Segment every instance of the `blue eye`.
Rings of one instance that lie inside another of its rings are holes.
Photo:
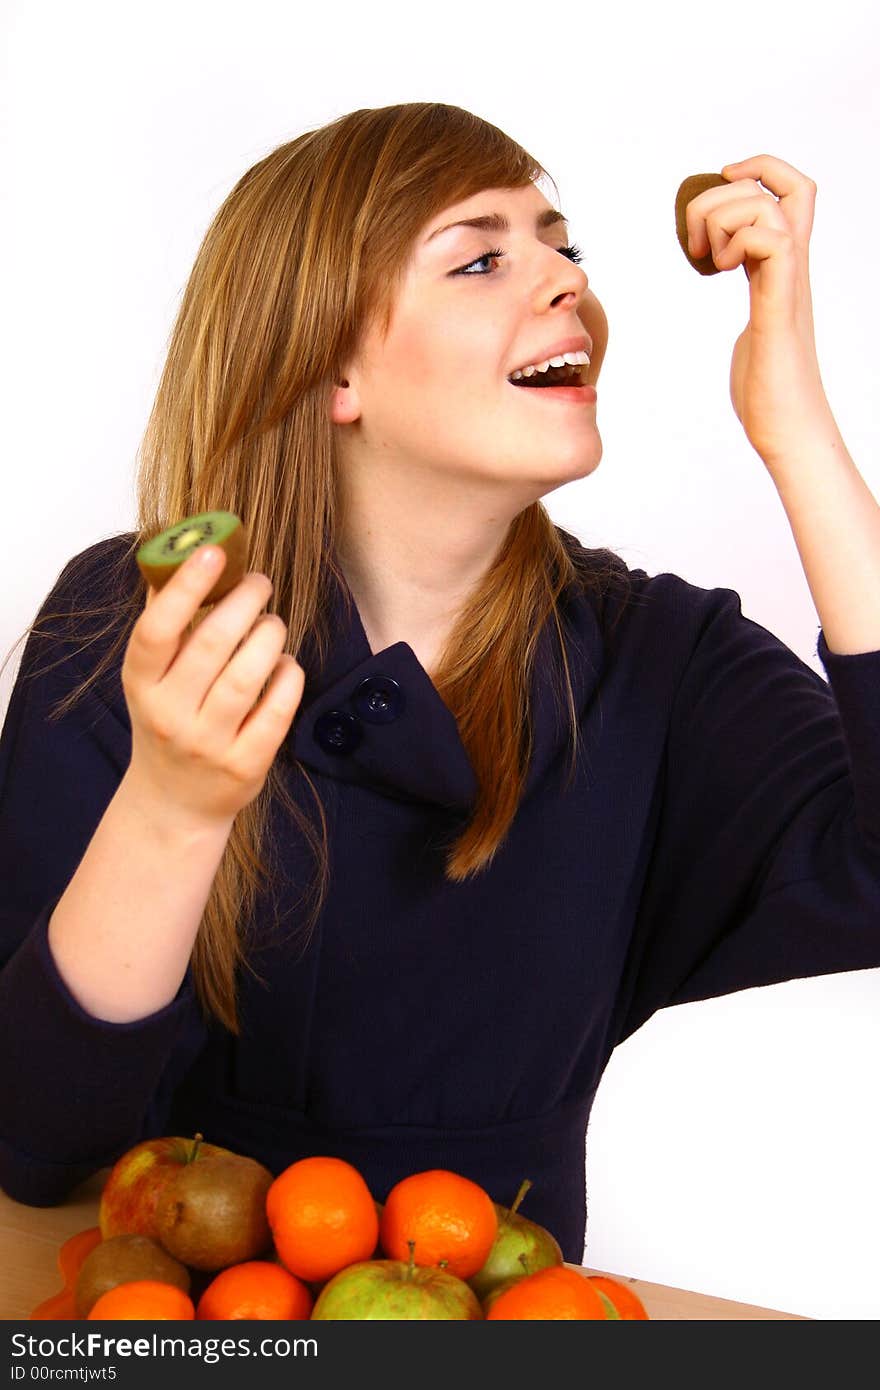
[[[472,268],[487,260],[494,259],[501,259],[506,253],[498,247],[485,253],[467,265],[451,273],[458,275],[468,275],[473,273]],[[560,254],[567,256],[573,263],[579,264],[583,259],[581,250],[575,243],[559,248]]]
[[[472,272],[472,268],[479,265],[483,262],[494,259],[501,259],[506,253],[499,249],[494,249],[487,252],[469,264],[453,272],[458,275],[466,275]]]

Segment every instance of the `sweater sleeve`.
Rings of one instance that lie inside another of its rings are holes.
[[[616,1042],[631,1034],[658,1009],[797,978],[880,966],[880,651],[846,655],[831,653],[820,628],[816,651],[828,676],[827,683],[768,630],[742,615],[739,595],[730,589],[705,590],[698,634],[673,697],[656,833],[618,1005]]]
[[[75,656],[69,643],[51,626],[49,635],[30,633],[9,704],[0,742],[0,1186],[11,1198],[34,1205],[51,1205],[63,1199],[73,1187],[139,1140],[148,1110],[161,1091],[162,1078],[177,1044],[198,1031],[197,1012],[189,969],[176,998],[160,1011],[128,1024],[99,1020],[80,1006],[58,973],[46,936],[49,921],[130,761],[131,733],[119,684],[121,707],[97,681],[58,721],[47,718],[55,705],[89,673],[89,656]],[[40,610],[40,616],[70,609],[69,565]]]

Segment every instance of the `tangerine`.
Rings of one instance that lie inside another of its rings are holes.
[[[59,1250],[57,1259],[58,1267],[64,1281],[65,1286],[71,1288],[75,1287],[80,1268],[86,1257],[103,1239],[100,1226],[93,1226],[76,1233],[63,1242]]]
[[[369,1259],[375,1251],[379,1232],[379,1220],[375,1203],[365,1180],[356,1168],[345,1160],[328,1156],[312,1156],[294,1162],[273,1180],[266,1197],[266,1212],[278,1257],[285,1268],[299,1279],[312,1283],[326,1281],[348,1264]]]
[[[606,1320],[606,1311],[599,1292],[588,1277],[569,1267],[563,1265],[548,1267],[514,1280],[501,1288],[497,1295],[486,1300],[485,1320]]]
[[[498,1214],[494,1203],[486,1190],[476,1182],[450,1170],[432,1169],[410,1175],[400,1180],[388,1193],[380,1223],[379,1236],[381,1247],[390,1258],[408,1262],[410,1241],[415,1242],[414,1259],[418,1266],[443,1266],[447,1272],[465,1280],[482,1268],[494,1243],[498,1228]]]
[[[94,1226],[76,1233],[64,1241],[58,1252],[57,1263],[63,1282],[62,1289],[36,1306],[29,1315],[31,1320],[77,1320],[75,1286],[80,1267],[88,1254],[102,1239],[101,1228]]]
[[[116,1285],[98,1298],[87,1315],[87,1320],[193,1320],[196,1313],[190,1296],[176,1286],[154,1280],[137,1280]]]
[[[589,1277],[591,1282],[597,1286],[609,1299],[617,1311],[620,1320],[650,1320],[644,1304],[635,1292],[622,1282],[609,1276],[594,1275]]]
[[[280,1264],[267,1261],[248,1261],[225,1268],[204,1289],[196,1307],[196,1319],[204,1320],[309,1320],[314,1300],[305,1284]]]
[[[29,1315],[29,1320],[78,1320],[74,1290],[69,1287],[65,1287],[36,1306]]]

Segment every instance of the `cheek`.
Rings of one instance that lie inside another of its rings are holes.
[[[410,330],[400,327],[395,335],[394,343],[386,353],[383,373],[387,378],[390,386],[406,384],[416,391],[431,390],[444,375],[443,344],[427,338],[423,330],[414,325]]]
[[[493,371],[492,363],[500,361],[499,328],[496,317],[443,313],[441,308],[420,302],[417,313],[409,321],[399,312],[392,337],[385,341],[371,377],[368,406],[365,413],[369,429],[384,440],[414,443],[429,453],[439,440],[471,441],[499,424],[495,416],[501,404],[499,397],[506,389],[500,366]]]
[[[395,327],[394,340],[386,344],[383,365],[383,376],[399,388],[405,383],[413,390],[435,398],[459,397],[463,401],[473,394],[484,394],[493,377],[493,364],[499,360],[499,326],[495,315],[478,315],[475,310],[450,312],[447,305],[435,306],[426,302],[419,305],[417,319],[408,323],[400,319]]]

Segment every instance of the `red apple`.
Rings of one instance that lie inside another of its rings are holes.
[[[180,1170],[182,1165],[198,1160],[198,1156],[229,1155],[232,1151],[203,1141],[200,1133],[193,1139],[174,1137],[157,1137],[143,1141],[124,1153],[115,1163],[103,1187],[99,1205],[99,1224],[103,1240],[122,1234],[141,1234],[158,1241],[155,1222],[158,1199],[165,1186]]]

